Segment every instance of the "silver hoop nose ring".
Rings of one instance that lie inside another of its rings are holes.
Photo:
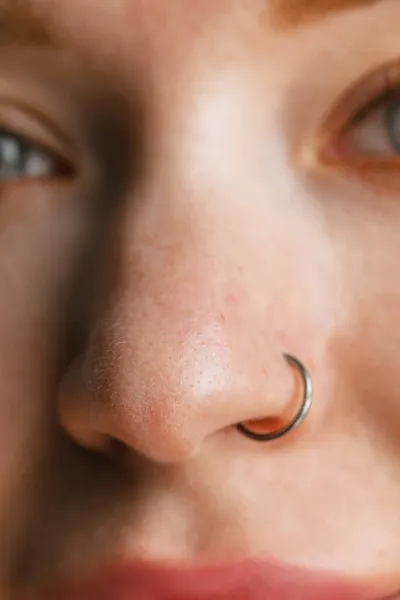
[[[294,366],[299,372],[302,378],[303,384],[303,398],[301,406],[298,412],[294,418],[290,423],[271,433],[256,433],[252,431],[243,423],[238,424],[237,427],[242,434],[251,439],[260,442],[267,442],[275,440],[284,436],[299,426],[305,419],[310,411],[313,398],[313,386],[310,374],[301,362],[291,355],[285,354],[284,357],[290,365]]]

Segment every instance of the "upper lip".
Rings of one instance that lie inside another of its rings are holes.
[[[190,568],[167,565],[158,565],[142,562],[127,563],[104,569],[93,578],[83,584],[66,586],[52,593],[50,597],[59,600],[295,600],[391,600],[400,599],[400,590],[394,593],[387,585],[354,581],[337,576],[279,565],[274,562],[247,560],[231,564]]]

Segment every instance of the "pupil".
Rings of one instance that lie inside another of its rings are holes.
[[[397,100],[388,108],[386,116],[386,122],[388,130],[388,134],[392,144],[397,152],[400,153],[400,101]]]

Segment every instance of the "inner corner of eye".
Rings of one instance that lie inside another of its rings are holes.
[[[56,167],[57,173],[61,176],[65,178],[70,178],[68,179],[75,177],[77,173],[77,170],[74,164],[66,159],[62,158],[63,159],[58,159],[56,162]]]
[[[47,178],[59,177],[66,178],[70,178],[74,176],[76,172],[76,169],[71,161],[63,157],[51,153],[47,151],[39,151],[35,153],[32,153],[27,160],[25,167],[28,177]]]
[[[335,162],[343,155],[340,146],[344,144],[341,142],[342,134],[337,132],[335,133],[330,132],[324,128],[321,134],[316,136],[313,143],[308,145],[303,153],[304,162],[310,166],[313,166],[317,168],[324,164],[327,164]]]

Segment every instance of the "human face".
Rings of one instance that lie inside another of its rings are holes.
[[[353,598],[377,598],[400,588],[400,281],[397,268],[400,249],[400,3],[396,0],[307,3],[296,0],[112,0],[3,0],[0,58],[0,381],[0,589],[2,598],[44,598],[44,589],[86,580],[102,570],[113,572],[102,589],[105,600],[134,597],[144,571],[170,577],[166,562],[206,575],[199,567],[261,559],[261,572],[275,574],[271,561],[357,582]],[[256,443],[240,434],[235,424],[253,419],[282,418],[303,392],[283,354],[295,355],[309,370],[315,391],[311,413],[299,428],[273,443]],[[263,586],[227,592],[229,600],[290,598]],[[146,600],[167,600],[166,591],[146,583]],[[203,599],[225,598],[220,582]],[[292,583],[290,599],[312,597]],[[92,598],[86,586],[67,598]]]

